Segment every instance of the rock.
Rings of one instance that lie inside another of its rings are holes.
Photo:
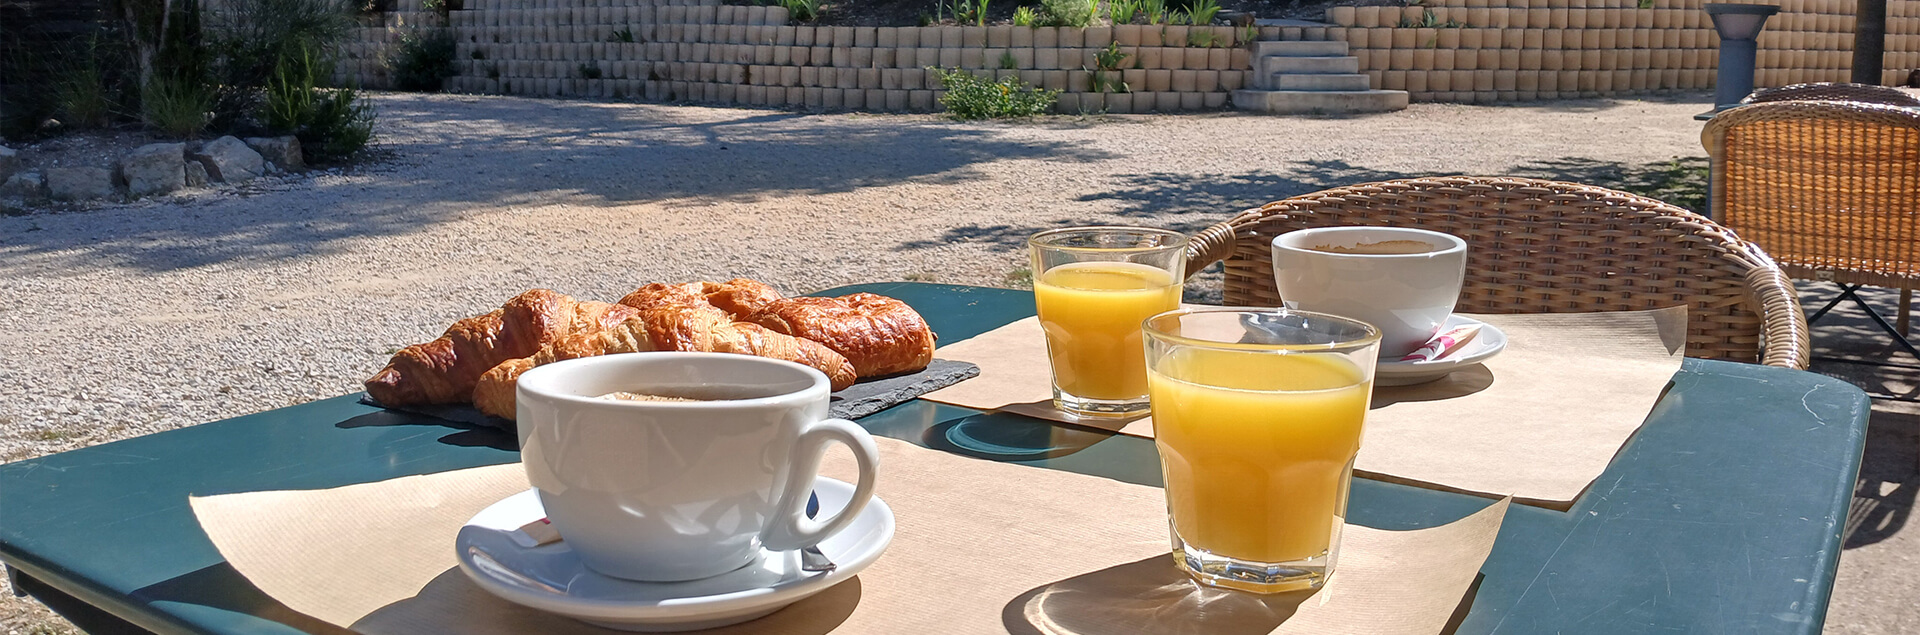
[[[261,176],[264,172],[264,161],[261,155],[250,148],[239,139],[231,136],[224,136],[206,144],[190,158],[202,163],[211,179],[232,183],[239,183]]]
[[[21,163],[17,151],[4,146],[0,146],[0,181],[4,181],[14,174],[19,170]]]
[[[252,149],[259,153],[267,163],[281,170],[290,172],[304,169],[305,165],[299,140],[294,135],[268,138],[260,137],[247,138],[243,141]]]
[[[38,172],[17,172],[0,184],[0,198],[6,198],[19,199],[23,201],[35,201],[45,197],[45,180]]]
[[[202,188],[209,186],[209,179],[207,171],[204,165],[197,161],[184,161],[184,180],[185,186],[191,188]]]
[[[137,197],[174,192],[185,186],[184,143],[162,143],[142,146],[128,154],[121,162],[121,172],[130,196]]]
[[[113,171],[103,168],[80,167],[82,168],[49,168],[46,173],[46,183],[51,195],[54,199],[72,201],[108,198],[114,195]]]

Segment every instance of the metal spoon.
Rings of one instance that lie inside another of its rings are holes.
[[[824,572],[834,570],[838,566],[815,546],[808,546],[801,551],[801,567],[803,571],[812,572]],[[819,503],[817,494],[811,493],[805,510],[806,516],[810,519],[815,518],[819,510]]]

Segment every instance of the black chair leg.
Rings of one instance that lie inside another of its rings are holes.
[[[1892,337],[1898,345],[1916,359],[1920,359],[1920,350],[1915,347],[1894,324],[1890,323],[1858,295],[1857,290],[1863,285],[1856,284],[1843,287],[1840,294],[1808,318],[1809,325],[1822,317],[1843,300],[1851,300],[1863,310],[1871,320]]]

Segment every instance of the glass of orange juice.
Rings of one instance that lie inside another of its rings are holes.
[[[1161,456],[1176,562],[1203,584],[1266,593],[1319,588],[1335,570],[1352,471],[1370,401],[1380,332],[1367,323],[1325,314],[1262,308],[1180,309],[1154,316],[1145,322],[1147,363],[1157,448]]]
[[[1086,417],[1121,417],[1144,413],[1149,407],[1141,328],[1144,319],[1179,307],[1185,263],[1186,236],[1173,231],[1128,227],[1079,227],[1042,232],[1029,238],[1037,313],[1046,337],[1053,379],[1054,404],[1060,410]]]

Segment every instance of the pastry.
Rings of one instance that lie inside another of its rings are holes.
[[[383,405],[398,406],[468,402],[478,377],[503,361],[535,354],[551,342],[576,333],[596,331],[638,315],[640,310],[616,304],[577,301],[571,297],[545,288],[524,292],[493,312],[457,321],[439,339],[406,347],[393,356],[387,365],[364,383],[368,394]]]
[[[774,300],[756,312],[740,318],[781,333],[822,343],[850,361],[861,379],[921,370],[931,362],[935,345],[935,335],[919,314],[900,300],[869,293],[858,293],[839,297],[799,297]]]
[[[735,321],[731,315],[703,301],[697,304],[663,304],[605,330],[561,339],[526,358],[509,360],[484,373],[473,392],[473,404],[486,414],[508,419],[516,418],[516,388],[518,375],[538,366],[567,359],[630,352],[666,351],[713,352],[743,354],[792,361],[816,368],[828,376],[834,391],[849,386],[858,378],[851,362],[820,343],[775,332],[757,324]]]

